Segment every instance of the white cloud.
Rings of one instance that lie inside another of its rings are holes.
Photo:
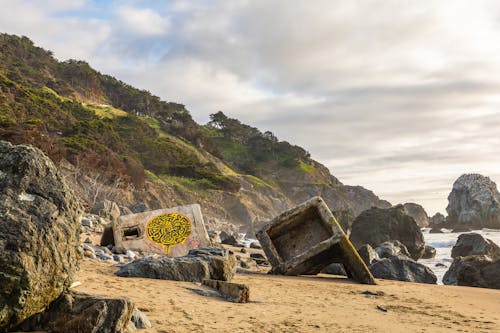
[[[152,10],[147,8],[138,8],[130,6],[121,6],[116,11],[116,16],[119,21],[119,27],[124,34],[133,34],[139,36],[157,36],[166,34],[170,30],[171,24],[168,18],[163,16]]]

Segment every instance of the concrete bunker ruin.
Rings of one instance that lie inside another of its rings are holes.
[[[210,241],[205,226],[200,207],[197,203],[192,205],[180,206],[164,209],[149,211],[141,213],[120,216],[117,221],[113,224],[113,233],[115,245],[119,250],[131,250],[156,253],[171,256],[183,256],[187,254],[190,249],[210,246]]]
[[[270,274],[295,275],[315,275],[332,263],[341,263],[344,267],[348,277],[365,284],[375,284],[375,280],[367,267],[338,223],[323,199],[319,197],[314,197],[300,205],[276,217],[260,230],[256,235],[272,267]]]

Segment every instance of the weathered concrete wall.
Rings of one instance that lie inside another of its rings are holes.
[[[182,256],[186,255],[190,249],[211,246],[199,205],[189,205],[151,211],[135,214],[120,216],[113,226],[113,230],[116,247],[120,249],[129,249],[139,251],[150,252],[172,256]]]

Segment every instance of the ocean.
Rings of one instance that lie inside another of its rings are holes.
[[[453,261],[451,257],[451,251],[461,233],[452,233],[451,231],[444,229],[445,233],[429,233],[430,227],[422,229],[426,245],[436,248],[436,257],[432,259],[420,259],[418,262],[423,264],[430,268],[436,275],[438,279],[438,284],[442,284],[442,280],[444,275]],[[473,232],[480,234],[484,237],[491,240],[500,246],[500,230],[488,229],[474,230]],[[442,264],[446,267],[436,267],[436,264]]]

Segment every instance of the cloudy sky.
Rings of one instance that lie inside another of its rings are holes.
[[[95,68],[140,88],[146,89],[166,100],[184,103],[198,122],[206,123],[209,114],[220,110],[262,130],[271,130],[281,139],[303,146],[345,184],[365,186],[392,203],[413,201],[422,204],[430,213],[445,212],[448,194],[455,179],[463,173],[479,172],[500,183],[500,1],[460,1],[322,0],[128,1],[78,0],[22,1],[0,0],[0,31],[28,36],[38,45],[51,50],[60,61],[70,58],[86,60]]]

